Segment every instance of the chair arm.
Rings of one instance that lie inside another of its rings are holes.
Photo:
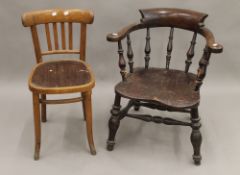
[[[144,28],[144,25],[140,23],[134,23],[132,24],[131,24],[125,27],[118,32],[116,33],[109,33],[107,36],[107,41],[113,42],[117,42],[121,40],[127,36],[127,34],[128,34],[133,31],[143,28]]]
[[[199,29],[199,33],[203,36],[205,37],[206,41],[206,46],[209,48],[210,52],[215,53],[221,53],[223,51],[223,47],[222,45],[215,42],[215,39],[213,34],[208,28],[204,27],[203,27]]]

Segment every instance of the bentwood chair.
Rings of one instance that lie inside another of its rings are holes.
[[[120,124],[120,121],[125,117],[140,119],[147,122],[161,123],[169,125],[177,125],[188,126],[192,128],[191,141],[194,150],[193,159],[195,164],[200,164],[201,160],[200,148],[202,140],[200,129],[201,125],[198,110],[200,99],[200,87],[206,74],[208,63],[212,53],[221,53],[223,49],[221,45],[216,43],[212,32],[204,26],[204,20],[209,15],[202,13],[190,10],[167,8],[157,8],[153,9],[146,9],[140,10],[142,17],[139,23],[135,23],[128,26],[116,33],[112,33],[107,36],[107,40],[113,42],[118,42],[119,65],[122,81],[115,86],[115,100],[111,112],[111,117],[109,121],[109,135],[107,143],[107,149],[111,151],[114,147],[115,141],[115,136]],[[170,27],[170,34],[167,46],[166,57],[166,64],[163,68],[151,67],[149,65],[151,48],[150,47],[150,29],[158,27]],[[184,70],[170,69],[171,54],[173,47],[173,36],[175,28],[184,30],[193,33],[192,41],[186,55]],[[133,68],[133,52],[129,35],[140,29],[146,29],[145,62],[145,67]],[[172,112],[183,112],[191,114],[190,121],[181,121],[170,118],[166,118],[144,114],[129,113],[129,108],[134,107],[137,111],[140,106],[153,109],[164,110]],[[188,71],[192,62],[196,40],[198,33],[205,38],[206,42],[202,57],[199,63],[199,68],[195,74]],[[127,42],[127,53],[129,68],[129,73],[126,69],[126,63],[123,53],[122,40],[126,38]],[[121,97],[129,99],[127,106],[121,109]]]
[[[23,26],[30,27],[32,36],[36,60],[37,64],[34,68],[29,78],[29,88],[32,92],[33,98],[34,124],[35,128],[35,148],[34,159],[39,160],[41,137],[40,107],[41,105],[41,116],[42,122],[47,122],[46,104],[59,104],[72,103],[82,101],[83,107],[84,119],[86,120],[87,136],[91,154],[96,155],[92,132],[92,114],[91,93],[95,83],[93,74],[85,60],[86,54],[86,42],[87,24],[92,24],[94,19],[94,15],[91,11],[75,9],[68,10],[56,9],[48,10],[30,12],[23,14],[22,19]],[[43,56],[51,55],[55,55],[57,54],[74,54],[79,55],[79,59],[61,59],[57,61],[43,61]],[[51,100],[47,99],[47,94],[65,94],[67,93],[79,93],[80,97],[68,99]],[[40,28],[42,25],[45,30],[47,51],[42,51],[42,45],[39,35]],[[76,24],[80,26],[79,32],[80,36],[79,38],[73,37],[73,32]],[[75,38],[80,45],[77,49],[74,49],[73,42]]]

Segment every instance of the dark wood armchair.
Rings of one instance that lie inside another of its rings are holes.
[[[36,11],[23,14],[22,18],[22,22],[25,27],[30,27],[31,31],[37,64],[33,70],[29,78],[29,89],[32,91],[33,97],[34,124],[35,128],[35,148],[34,159],[37,160],[39,159],[41,140],[41,128],[40,115],[41,113],[42,122],[47,122],[46,111],[46,104],[61,104],[78,102],[82,101],[83,107],[84,119],[86,120],[87,134],[91,154],[95,155],[96,152],[93,140],[92,129],[92,110],[91,97],[92,89],[96,83],[92,72],[89,66],[85,61],[86,53],[86,42],[87,24],[93,23],[94,16],[92,12],[88,10],[70,9],[72,10],[52,9],[50,10]],[[63,59],[52,61],[43,61],[43,57],[49,55],[56,55],[59,54],[77,54],[79,59]],[[46,95],[53,94],[65,94],[68,93],[78,93],[80,97],[68,99],[48,100]],[[42,50],[39,30],[42,25],[45,31],[47,47],[47,51]],[[76,38],[73,34],[73,29],[75,25],[80,25],[80,38],[76,37],[79,45],[75,50],[74,48],[73,42]]]
[[[119,65],[122,81],[115,86],[115,100],[111,112],[111,117],[109,121],[109,135],[107,143],[107,148],[109,151],[113,150],[115,142],[115,136],[120,124],[120,120],[126,117],[138,119],[148,122],[162,123],[168,125],[177,125],[188,126],[192,128],[191,141],[194,150],[193,159],[195,164],[200,164],[201,160],[200,148],[202,140],[200,129],[201,125],[198,110],[200,99],[200,87],[206,74],[208,64],[212,53],[221,53],[223,49],[221,45],[216,43],[212,32],[204,26],[204,20],[209,15],[202,13],[190,10],[166,8],[157,8],[153,9],[146,9],[140,10],[142,17],[141,21],[130,25],[124,28],[119,32],[107,35],[107,40],[111,42],[118,42]],[[150,29],[157,27],[170,27],[170,33],[169,40],[167,45],[166,64],[163,68],[149,67],[150,55],[151,50],[150,45]],[[192,41],[186,55],[185,66],[184,70],[170,69],[171,55],[173,47],[173,36],[175,27],[193,33]],[[133,56],[134,56],[131,44],[130,34],[139,29],[146,29],[145,62],[145,67],[134,68]],[[137,111],[140,106],[153,109],[190,113],[190,121],[179,121],[174,119],[148,115],[128,113],[129,109],[133,106]],[[192,63],[192,59],[194,55],[194,49],[198,33],[204,37],[206,42],[202,57],[199,62],[199,67],[196,74],[189,72],[189,68]],[[122,40],[126,38],[127,42],[127,53],[129,68],[129,73],[126,69],[126,62],[122,45]],[[129,99],[127,106],[121,109],[121,97]]]

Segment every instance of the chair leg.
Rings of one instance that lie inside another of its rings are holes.
[[[121,108],[120,104],[121,102],[121,97],[118,93],[117,95],[116,93],[115,98],[114,104],[112,108],[111,113],[112,114],[109,120],[109,124],[108,122],[109,128],[109,135],[107,143],[107,150],[112,151],[114,149],[115,141],[115,137],[120,124],[120,119],[119,112]]]
[[[202,159],[200,151],[200,149],[202,141],[202,136],[200,130],[201,125],[200,120],[200,118],[198,112],[198,108],[195,108],[191,110],[191,115],[192,127],[191,140],[191,144],[192,142],[194,152],[193,157],[194,162],[196,165],[200,165],[201,163],[201,159]]]
[[[134,104],[134,109],[135,111],[139,111],[140,109],[139,101],[136,101],[135,106]]]
[[[46,104],[45,103],[41,103],[41,116],[42,122],[46,123],[45,122],[47,121],[46,110]],[[42,100],[46,100],[46,94],[42,94],[41,97]]]
[[[94,144],[92,128],[92,108],[91,95],[91,91],[87,91],[89,92],[85,92],[82,94],[84,99],[84,108],[86,120],[87,136],[90,149],[90,151],[92,155],[96,155],[96,152]]]
[[[38,160],[40,155],[41,136],[41,129],[40,112],[40,107],[39,98],[39,94],[35,93],[33,93],[33,106],[34,120],[35,136],[35,145],[34,160]]]
[[[85,111],[86,107],[86,104],[84,99],[82,102],[82,106],[84,118],[85,122],[86,120],[86,109]],[[84,96],[83,92],[82,94],[82,98]]]

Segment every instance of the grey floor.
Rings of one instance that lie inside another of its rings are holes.
[[[114,151],[110,152],[106,151],[105,144],[108,132],[107,123],[109,116],[109,111],[113,101],[113,84],[107,83],[104,84],[98,83],[93,95],[94,103],[94,135],[97,152],[96,156],[90,155],[86,138],[85,124],[83,120],[81,104],[62,105],[52,106],[48,106],[48,122],[42,125],[42,142],[41,157],[39,161],[33,161],[33,128],[31,95],[24,81],[16,83],[10,83],[6,86],[1,87],[0,98],[5,99],[0,102],[1,109],[0,138],[1,145],[0,154],[0,174],[8,175],[17,174],[59,174],[95,174],[99,175],[104,174],[138,175],[155,174],[222,174],[237,175],[240,171],[240,139],[239,124],[240,120],[239,115],[239,103],[238,99],[240,98],[239,84],[231,84],[231,86],[220,86],[210,83],[203,87],[200,111],[203,127],[202,126],[203,141],[202,150],[203,160],[201,166],[194,166],[191,159],[192,149],[189,139],[190,132],[190,128],[183,127],[158,125],[153,123],[147,123],[132,119],[124,119],[121,124],[117,137],[117,143]],[[178,118],[188,119],[184,114],[161,112],[160,115],[169,116],[174,116]],[[139,111],[147,113],[152,111],[142,109]]]

